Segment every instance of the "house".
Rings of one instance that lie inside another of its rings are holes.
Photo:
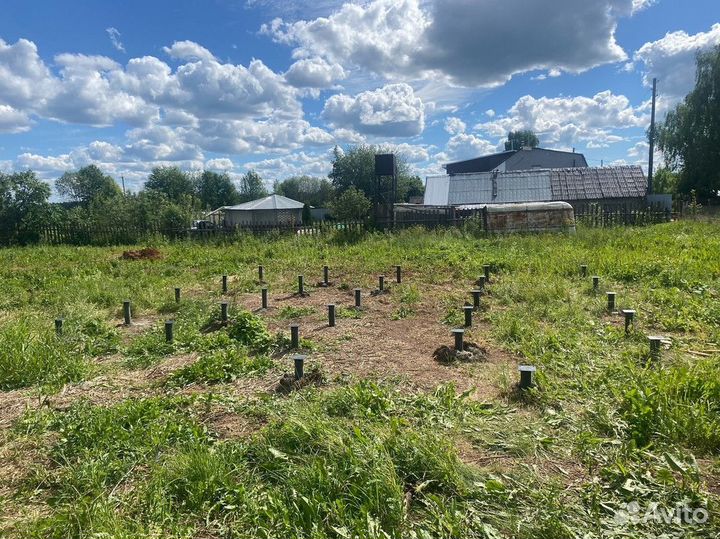
[[[208,217],[217,225],[231,228],[249,226],[284,226],[301,225],[302,218],[303,203],[277,194],[273,194],[266,197],[234,206],[224,206],[210,213]]]
[[[647,186],[647,179],[640,166],[619,166],[598,168],[558,168],[485,172],[427,177],[424,206],[457,206],[475,204],[496,204],[562,201],[568,202],[574,206],[590,202],[644,202]]]
[[[448,175],[468,173],[489,172],[496,171],[503,172],[517,170],[525,170],[537,168],[545,169],[562,168],[580,168],[588,166],[584,155],[579,153],[538,148],[525,147],[520,150],[512,150],[443,165]]]

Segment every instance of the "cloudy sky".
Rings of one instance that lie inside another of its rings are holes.
[[[391,146],[404,155],[421,177],[439,172],[442,163],[497,151],[509,129],[530,128],[539,134],[542,147],[583,151],[591,165],[644,162],[648,156],[644,133],[648,124],[651,77],[659,78],[660,115],[693,88],[695,54],[720,42],[720,0],[379,0],[349,3],[326,0],[1,0],[0,5],[0,170],[33,169],[50,181],[65,172],[94,162],[135,190],[140,187],[151,167],[168,163],[195,170],[206,168],[240,174],[253,167],[269,182],[296,174],[327,175],[332,147],[366,142]]]

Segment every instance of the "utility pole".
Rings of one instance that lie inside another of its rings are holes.
[[[649,148],[648,171],[648,177],[647,194],[653,194],[653,169],[655,134],[655,121],[656,99],[656,91],[657,79],[653,77],[652,103],[651,112],[651,120],[649,136]]]
[[[121,176],[122,184],[123,196],[127,195],[126,194],[125,189],[125,185],[124,176]]]

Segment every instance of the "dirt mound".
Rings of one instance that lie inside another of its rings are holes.
[[[300,380],[295,380],[294,374],[285,374],[280,380],[276,390],[279,393],[284,394],[288,394],[293,391],[301,389],[308,386],[319,386],[325,383],[325,377],[319,369],[314,368],[307,372],[306,372]]]
[[[162,255],[160,251],[156,249],[152,248],[144,248],[140,250],[134,250],[124,251],[121,258],[125,260],[157,260],[162,259]]]
[[[488,360],[488,353],[486,349],[474,343],[464,342],[464,351],[457,351],[455,348],[447,346],[441,346],[434,352],[433,357],[438,363],[449,364],[456,362],[482,362]]]

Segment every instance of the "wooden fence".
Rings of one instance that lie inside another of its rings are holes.
[[[643,203],[631,202],[584,203],[573,203],[576,223],[582,225],[592,227],[633,226],[645,225],[671,221],[672,216],[671,211],[658,205],[647,205]]]
[[[306,225],[269,223],[230,228],[193,229],[189,228],[169,229],[154,227],[134,227],[130,226],[96,227],[89,225],[58,225],[46,226],[32,231],[0,230],[0,246],[38,243],[52,245],[128,245],[151,241],[152,236],[172,240],[192,240],[207,241],[240,239],[244,234],[289,234],[307,236],[321,236],[329,233],[400,229],[413,227],[436,228],[462,227],[477,232],[488,231],[488,214],[484,207],[462,210],[449,208],[409,209],[396,213],[395,222],[387,221],[372,223],[365,221],[351,221],[347,222],[323,221]],[[649,207],[631,203],[618,202],[597,204],[583,203],[575,205],[575,220],[580,226],[603,227],[625,225],[643,225],[669,221],[672,213],[658,207]]]

